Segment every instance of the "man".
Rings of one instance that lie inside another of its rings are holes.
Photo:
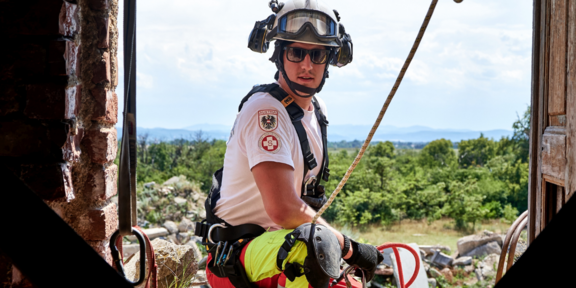
[[[339,21],[338,13],[317,0],[291,0],[284,4],[271,1],[271,7],[277,14],[257,23],[251,35],[249,46],[258,52],[265,52],[264,40],[276,40],[274,54],[271,59],[278,67],[277,83],[255,87],[243,100],[228,142],[223,169],[215,173],[215,182],[206,206],[208,224],[198,226],[196,233],[203,236],[210,252],[207,274],[211,287],[326,287],[331,279],[338,279],[340,258],[363,271],[369,281],[373,277],[376,265],[382,261],[382,256],[373,246],[354,242],[319,218],[316,226],[309,224],[326,199],[320,180],[329,174],[326,143],[327,110],[322,100],[314,96],[321,90],[328,73],[326,68],[330,62],[344,66],[351,61],[351,41]],[[342,280],[338,287],[345,287]]]

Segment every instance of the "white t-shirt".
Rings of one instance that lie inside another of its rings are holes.
[[[257,224],[270,231],[282,229],[279,225],[273,222],[266,212],[261,195],[255,182],[251,169],[261,162],[277,162],[291,166],[294,170],[294,189],[300,198],[304,169],[304,161],[297,133],[284,106],[270,94],[261,92],[251,96],[237,116],[228,141],[224,162],[223,179],[220,193],[222,197],[218,200],[215,210],[215,215],[234,226],[244,224]],[[318,164],[313,170],[309,171],[306,178],[318,175],[323,159],[323,150],[321,129],[311,103],[309,109],[304,111],[302,122],[307,134],[311,150],[315,157]],[[327,116],[326,106],[322,100],[316,97],[323,113]]]

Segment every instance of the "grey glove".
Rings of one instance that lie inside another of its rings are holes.
[[[373,279],[377,265],[382,262],[384,258],[382,254],[374,246],[367,244],[358,243],[355,241],[351,240],[351,244],[353,251],[352,255],[349,259],[345,259],[346,263],[352,266],[362,269],[366,277],[367,282]]]

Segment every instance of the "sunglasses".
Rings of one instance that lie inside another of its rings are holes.
[[[330,50],[322,49],[317,49],[307,50],[302,48],[292,47],[284,47],[284,50],[287,51],[286,55],[288,60],[292,62],[297,63],[303,61],[306,55],[310,55],[311,62],[315,64],[326,64]]]

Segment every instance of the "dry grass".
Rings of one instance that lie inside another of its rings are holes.
[[[451,248],[453,254],[456,250],[457,239],[475,232],[469,231],[458,231],[453,229],[454,221],[451,219],[442,219],[428,224],[427,220],[404,220],[396,224],[387,227],[380,225],[372,225],[359,229],[355,227],[353,228],[335,225],[336,228],[355,239],[375,245],[379,245],[388,242],[411,243],[416,243],[420,245],[443,245]],[[494,232],[504,234],[511,224],[498,220],[490,220],[477,223],[475,229],[476,233],[480,233],[484,230],[488,230]]]

